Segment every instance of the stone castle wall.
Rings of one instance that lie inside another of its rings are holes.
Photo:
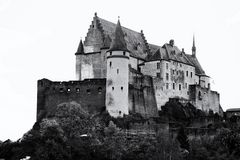
[[[149,76],[145,76],[140,74],[133,71],[130,71],[129,88],[129,108],[130,112],[139,113],[143,116],[146,117],[157,117],[158,115],[157,105],[155,97],[155,94],[153,86],[152,78]]]
[[[38,80],[38,84],[37,105],[37,119],[39,119],[43,113],[49,113],[54,112],[57,106],[58,105],[64,102],[69,102],[74,101],[80,104],[84,109],[90,113],[94,113],[102,111],[105,107],[105,93],[106,80],[104,79],[90,79],[92,80],[87,79],[83,81],[77,81],[59,82],[55,82],[45,79],[41,79],[43,80]]]
[[[190,85],[189,88],[190,96],[190,100],[197,109],[200,109],[207,112],[210,110],[211,110],[215,113],[216,111],[217,113],[221,112],[220,109],[220,100],[219,93],[215,91],[213,91],[208,88],[203,88],[199,85]]]

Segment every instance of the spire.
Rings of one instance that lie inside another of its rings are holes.
[[[130,52],[129,51],[127,48],[127,46],[124,38],[124,34],[122,30],[121,23],[120,25],[120,21],[119,18],[115,29],[114,38],[111,44],[109,51],[126,51]]]
[[[196,56],[196,52],[195,41],[195,36],[193,34],[193,40],[192,53],[193,56]]]
[[[84,54],[84,49],[82,41],[82,39],[81,39],[79,44],[77,52],[76,51],[75,55],[81,54]]]

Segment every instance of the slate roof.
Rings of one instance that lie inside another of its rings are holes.
[[[189,65],[194,66],[196,74],[201,75],[206,75],[200,64],[195,56],[190,55],[183,52],[178,49],[179,48],[175,46],[171,46],[171,45],[167,43],[160,47],[159,45],[159,48],[157,50],[151,45],[150,46],[151,49],[156,51],[155,52],[154,54],[148,57],[147,56],[147,61],[162,60],[172,60],[183,63]]]
[[[84,49],[82,41],[82,39],[81,39],[76,53],[75,54],[75,55],[82,54],[84,53]]]
[[[130,52],[130,54],[131,56],[143,59],[145,59],[148,53],[150,52],[149,47],[147,41],[146,41],[143,33],[134,31],[125,27],[122,27],[123,32],[124,34],[124,38],[126,42],[127,46],[127,48]],[[116,24],[108,21],[104,19],[97,17],[97,18],[99,21],[101,27],[102,27],[105,37],[109,36],[111,39],[112,40],[113,40],[115,36],[114,31],[115,33]]]
[[[201,75],[206,75],[200,64],[197,59],[196,56],[186,54],[178,49],[178,47],[171,45],[167,43],[162,46],[162,47],[157,45],[151,44],[148,43],[143,33],[143,31],[139,32],[137,32],[127,28],[120,25],[121,30],[122,30],[120,35],[124,35],[124,39],[123,37],[117,40],[122,43],[120,44],[116,44],[118,45],[116,46],[109,46],[113,43],[111,43],[115,38],[115,30],[117,26],[117,24],[111,22],[106,20],[99,17],[95,13],[94,21],[95,19],[98,27],[101,31],[103,37],[103,41],[102,48],[118,48],[118,49],[122,47],[118,46],[119,45],[123,45],[125,50],[129,50],[132,57],[134,57],[142,59],[146,61],[161,60],[161,59],[168,60],[172,60],[191,65],[195,67],[196,74]],[[126,47],[124,46],[123,42],[125,39]],[[195,46],[195,41],[194,43],[194,48]]]
[[[121,27],[120,21],[118,20],[117,26],[116,26],[114,34],[114,38],[112,42],[111,41],[111,45],[109,51],[126,51],[130,52],[129,51],[127,48],[127,46],[124,38],[124,34]]]

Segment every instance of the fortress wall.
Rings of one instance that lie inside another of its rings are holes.
[[[219,93],[206,88],[203,88],[199,85],[191,85],[189,89],[191,90],[189,90],[191,94],[190,99],[194,106],[195,106],[199,109],[203,110],[207,112],[210,110],[213,110],[214,113],[219,113],[220,111],[220,100]]]
[[[75,101],[81,105],[84,109],[90,113],[94,113],[102,111],[105,107],[105,90],[106,80],[104,79],[95,79],[80,81],[57,82],[53,82],[46,79],[43,79],[38,81],[38,96],[37,103],[38,101],[37,112],[37,116],[39,117],[42,112],[49,113],[54,112],[58,104],[65,102],[68,102]]]
[[[131,77],[130,75],[129,94],[129,108],[130,112],[134,112],[139,113],[144,116],[147,117],[154,117],[158,116],[158,114],[156,102],[155,95],[152,82],[152,78],[148,76],[144,76],[136,73],[130,72]]]
[[[105,50],[100,51],[102,52],[91,53],[79,55],[77,55],[81,57],[77,58],[76,66],[77,72],[80,72],[79,80],[89,79],[96,78],[106,78],[106,55]]]

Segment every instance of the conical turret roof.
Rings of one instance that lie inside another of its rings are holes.
[[[117,26],[116,26],[114,34],[114,38],[112,42],[109,50],[107,51],[126,51],[130,52],[129,51],[127,48],[126,42],[124,38],[124,34],[119,20],[118,21]]]
[[[82,39],[81,39],[79,44],[77,52],[76,51],[75,55],[80,54],[84,54],[84,49],[82,41]]]

